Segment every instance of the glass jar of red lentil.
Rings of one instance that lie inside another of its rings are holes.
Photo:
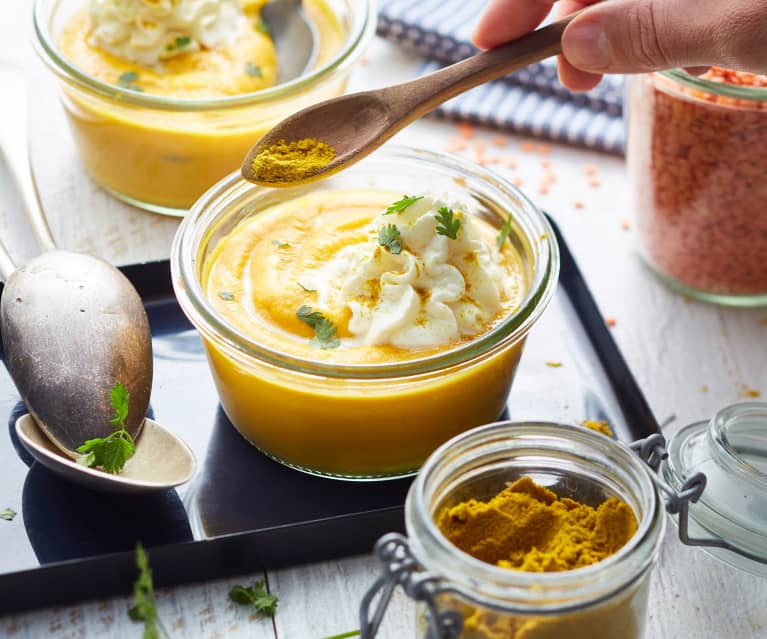
[[[711,302],[739,306],[767,305],[767,77],[715,68],[698,78],[678,69],[634,77],[629,81],[627,158],[633,193],[632,197],[643,256],[663,280],[682,293]]]

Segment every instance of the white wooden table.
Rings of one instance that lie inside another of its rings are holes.
[[[624,162],[619,158],[553,145],[549,156],[524,151],[523,140],[505,135],[507,146],[497,151],[517,157],[518,169],[497,165],[497,170],[520,181],[523,189],[556,216],[606,317],[615,317],[614,334],[658,418],[677,416],[670,428],[708,417],[721,406],[744,399],[747,387],[767,394],[767,310],[726,310],[683,299],[663,287],[639,261],[631,219]],[[29,0],[3,0],[0,22],[0,60],[16,62],[27,71],[30,88],[30,132],[33,166],[54,235],[63,248],[93,253],[119,264],[167,257],[177,221],[130,208],[107,195],[88,179],[81,167],[50,76],[32,53]],[[246,609],[227,602],[229,586],[265,577],[261,573],[230,580],[174,588],[158,592],[159,613],[172,637],[315,639],[358,628],[357,607],[362,593],[374,578],[375,563],[367,556],[268,572],[268,588],[281,599],[275,620],[252,617]],[[651,591],[648,637],[668,639],[730,638],[761,639],[767,638],[767,582],[734,570],[699,551],[682,547],[670,525]],[[50,638],[141,637],[141,627],[130,622],[126,613],[132,600],[123,597],[66,607],[20,613],[0,618],[0,636],[21,639]],[[410,77],[418,62],[386,42],[373,41],[365,63],[354,73],[353,88],[376,86]],[[0,159],[0,236],[22,262],[37,252],[27,226],[21,218],[20,203]],[[456,130],[451,124],[426,119],[400,134],[399,141],[440,151]],[[415,635],[413,606],[399,593],[394,600],[381,633],[382,639],[406,639]],[[538,192],[548,161],[558,178],[545,195]],[[0,510],[8,505],[20,511],[20,495],[4,495],[0,486]],[[496,132],[478,130],[476,139],[485,140],[492,156]],[[599,186],[592,185],[585,166],[596,166]],[[473,146],[462,153],[474,158]]]

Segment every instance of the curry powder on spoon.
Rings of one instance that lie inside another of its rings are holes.
[[[257,182],[267,184],[274,183],[297,182],[312,176],[328,165],[335,157],[335,151],[333,147],[323,141],[313,138],[306,138],[289,142],[284,139],[260,152],[252,159],[253,176]]]

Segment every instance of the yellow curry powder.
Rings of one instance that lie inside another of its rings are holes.
[[[587,428],[592,430],[606,435],[612,437],[614,434],[612,430],[606,421],[585,420],[581,422],[581,425]]]
[[[471,499],[446,508],[437,516],[436,523],[443,534],[460,549],[478,559],[504,568],[529,572],[559,572],[589,566],[610,556],[622,548],[637,530],[637,522],[631,507],[620,499],[610,498],[596,508],[567,498],[558,498],[556,494],[524,476],[486,502]],[[599,638],[622,639],[639,636],[630,596],[621,602],[598,610],[560,617],[532,617],[503,614],[453,603],[462,613],[464,620],[462,639],[591,639]]]
[[[292,182],[302,180],[312,176],[328,165],[335,157],[335,149],[326,143],[314,138],[305,138],[297,141],[290,141],[282,140],[257,154],[252,163],[254,177],[257,182],[270,183]]]

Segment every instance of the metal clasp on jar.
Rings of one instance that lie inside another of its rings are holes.
[[[661,479],[658,474],[662,461],[668,457],[666,439],[659,432],[648,437],[634,442],[629,445],[652,470],[651,477],[665,500],[667,513],[678,516],[678,528],[680,541],[687,546],[698,547],[710,547],[726,549],[739,555],[762,564],[767,564],[767,560],[733,545],[721,538],[692,538],[689,534],[689,514],[690,504],[698,501],[706,488],[707,480],[706,475],[701,472],[691,475],[683,484],[678,492]]]
[[[395,588],[399,585],[410,598],[417,602],[422,602],[426,605],[428,613],[428,633],[426,639],[458,639],[462,629],[462,618],[456,611],[450,610],[439,611],[437,605],[437,596],[455,591],[443,585],[437,575],[419,570],[419,566],[411,552],[407,538],[397,533],[391,533],[379,538],[373,551],[374,555],[381,563],[382,573],[365,594],[360,605],[360,617],[361,639],[373,639],[377,633]]]

